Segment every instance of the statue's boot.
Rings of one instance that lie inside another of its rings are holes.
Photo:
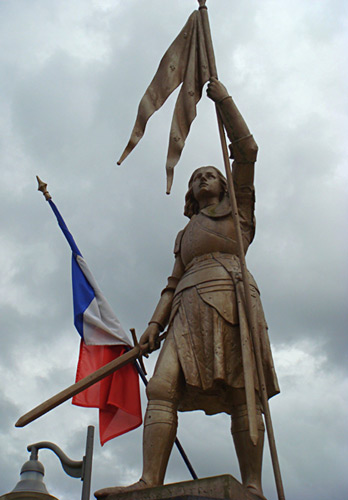
[[[264,438],[264,426],[261,411],[257,406],[258,441],[256,447],[252,442],[249,433],[249,426],[246,405],[240,405],[235,408],[232,415],[232,433],[239,464],[243,485],[260,500],[266,500],[263,494],[261,478],[262,470],[262,462]]]
[[[133,491],[145,488],[147,487],[146,483],[145,483],[140,479],[139,481],[133,484],[128,486],[112,487],[101,489],[95,492],[94,494],[97,499],[107,499],[109,495],[117,495],[117,494],[129,491]]]
[[[176,409],[172,403],[165,401],[153,400],[148,402],[148,405],[144,421],[143,446],[143,473],[141,479],[137,482],[131,485],[124,487],[114,487],[102,489],[95,492],[95,498],[107,500],[108,495],[114,495],[125,492],[138,490],[163,484],[165,474],[169,458],[176,435],[177,425],[177,414]]]

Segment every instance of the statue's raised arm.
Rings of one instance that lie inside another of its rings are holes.
[[[227,133],[228,137],[231,142],[230,148],[231,152],[231,156],[234,160],[232,170],[234,181],[237,185],[252,185],[254,180],[254,163],[256,162],[258,147],[244,119],[226,88],[220,81],[215,78],[211,78],[210,82],[207,89],[207,94],[217,105]]]

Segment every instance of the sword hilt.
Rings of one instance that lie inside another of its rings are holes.
[[[141,350],[138,359],[139,364],[145,375],[147,375],[147,373],[143,362],[143,358],[141,357],[145,356],[147,359],[149,356],[147,352],[141,352]],[[134,347],[140,346],[137,339],[136,332],[134,328],[131,328],[130,330],[132,337],[134,345]]]

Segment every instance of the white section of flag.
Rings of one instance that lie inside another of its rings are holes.
[[[88,345],[125,345],[132,346],[130,335],[125,332],[118,319],[113,312],[109,304],[97,284],[85,260],[80,255],[76,255],[76,260],[81,270],[94,291],[95,296],[83,314],[83,334],[84,342]]]

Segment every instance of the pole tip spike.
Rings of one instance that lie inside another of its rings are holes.
[[[36,176],[36,177],[38,184],[38,191],[41,191],[45,197],[46,201],[50,200],[52,198],[50,194],[47,189],[47,183],[45,183],[38,177],[40,176]]]

